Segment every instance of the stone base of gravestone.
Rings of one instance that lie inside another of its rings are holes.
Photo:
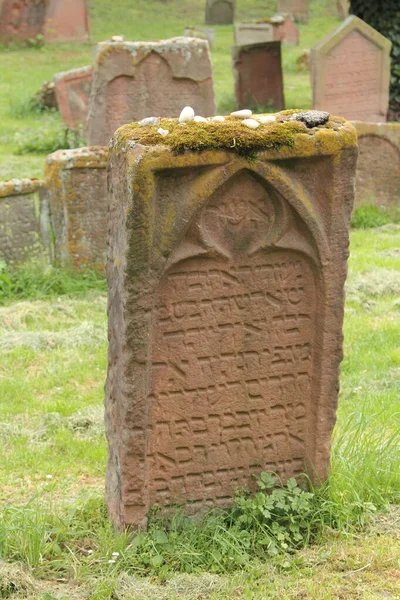
[[[215,102],[209,46],[206,40],[182,37],[154,42],[103,42],[98,45],[95,59],[88,122],[88,144],[93,145],[107,145],[117,128],[124,124],[151,116],[162,117],[177,117],[184,105],[192,106],[198,116],[211,116],[215,114]]]
[[[66,42],[73,41],[82,42],[87,41],[89,34],[89,26],[87,0],[26,0],[22,2],[18,0],[3,0],[0,10],[0,40],[6,43],[16,40],[21,41],[27,41],[35,38],[40,35],[46,42],[61,41]]]
[[[330,442],[337,406],[339,366],[342,355],[342,328],[349,227],[353,198],[357,149],[355,128],[341,119],[331,119],[328,124],[311,128],[281,113],[276,121],[251,130],[242,121],[229,118],[221,123],[169,123],[171,137],[162,138],[154,127],[124,126],[112,140],[109,165],[110,213],[110,245],[107,270],[109,287],[109,350],[106,392],[106,429],[109,446],[106,488],[109,515],[120,529],[128,525],[144,526],[151,507],[190,503],[191,512],[230,505],[236,488],[252,487],[253,476],[265,471],[276,473],[284,480],[307,471],[316,482],[325,478],[329,470]],[[204,151],[191,150],[191,143],[196,148],[201,134]],[[179,138],[186,153],[179,154]]]
[[[60,113],[65,123],[72,128],[76,128],[80,125],[86,126],[92,79],[92,66],[82,67],[65,72],[57,73],[54,77],[56,95]]]
[[[28,262],[37,261],[49,261],[51,257],[50,229],[46,197],[42,194],[43,188],[43,182],[36,179],[15,179],[0,182],[0,260],[12,267]]]
[[[310,51],[313,95],[313,109],[326,110],[352,120],[360,120],[370,122],[386,122],[389,100],[390,58],[391,42],[358,17],[350,16],[333,32],[327,36]]]
[[[280,110],[284,108],[284,99],[281,54],[281,41],[237,47],[233,48],[233,67],[235,82],[235,95],[237,107],[242,108],[255,107],[274,108]]]
[[[277,11],[281,13],[287,13],[293,16],[296,22],[307,23],[309,18],[309,0],[278,0],[277,7]]]
[[[91,147],[68,150],[60,150],[48,156],[45,168],[45,184],[47,191],[55,242],[55,263],[71,268],[89,267],[103,271],[106,263],[108,210],[106,172],[108,149],[103,147]]]
[[[355,206],[358,207],[364,204],[371,204],[388,209],[392,211],[400,210],[400,124],[390,123],[367,123],[357,121],[353,123],[356,128],[358,135],[359,156],[357,164],[356,197]]]
[[[206,0],[206,15],[205,20],[206,24],[213,25],[220,25],[233,24],[235,16],[236,0]]]

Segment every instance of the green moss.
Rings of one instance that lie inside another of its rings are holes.
[[[298,121],[276,122],[261,125],[256,129],[250,129],[243,124],[242,120],[228,116],[225,121],[221,123],[209,122],[205,123],[189,122],[182,126],[177,119],[162,119],[159,125],[142,127],[135,123],[123,127],[118,130],[118,146],[126,146],[127,142],[135,141],[145,146],[162,145],[170,147],[174,152],[181,154],[186,150],[197,151],[217,149],[223,149],[235,152],[240,155],[252,158],[256,152],[269,149],[275,149],[285,146],[294,146],[296,134],[308,132],[306,126]],[[170,131],[166,137],[162,137],[157,131],[159,127]]]

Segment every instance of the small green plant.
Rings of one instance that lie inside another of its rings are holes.
[[[364,204],[357,208],[353,213],[351,221],[351,226],[356,229],[365,229],[382,226],[388,223],[392,220],[390,215],[386,209],[377,207],[377,206],[370,204]]]
[[[40,127],[16,132],[14,136],[14,142],[16,147],[14,153],[18,155],[41,153],[50,153],[60,149],[67,149],[85,146],[85,142],[83,134],[83,128],[75,129],[66,128],[57,118],[49,119],[44,120]]]

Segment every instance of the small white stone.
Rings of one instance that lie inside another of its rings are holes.
[[[111,37],[111,41],[114,42],[123,42],[124,40],[124,36],[119,35],[115,35]]]
[[[46,475],[46,479],[50,480],[54,477],[52,475],[48,474]]]
[[[253,119],[244,119],[243,122],[244,125],[252,129],[255,129],[260,126],[260,124],[257,120]]]
[[[158,117],[148,117],[143,119],[138,122],[139,126],[145,126],[156,125],[160,122],[160,118]]]
[[[90,548],[87,552],[88,555],[92,555],[94,551],[91,549]]]
[[[231,113],[231,116],[234,117],[242,119],[246,119],[250,117],[252,115],[252,111],[249,109],[242,109],[244,110],[235,111]]]
[[[118,552],[113,552],[112,555],[114,557],[119,557],[120,553]]]
[[[276,121],[276,117],[273,115],[264,115],[256,117],[259,122],[264,124]]]
[[[193,121],[195,116],[194,109],[189,106],[187,106],[183,108],[179,117],[179,122],[182,123]]]
[[[194,119],[195,122],[207,122],[207,119],[201,116],[195,116]]]
[[[169,130],[166,130],[160,127],[157,131],[161,136],[165,137],[169,134]]]
[[[115,560],[111,559],[109,561],[108,559],[108,564],[114,564],[117,562]]]
[[[221,122],[225,121],[225,117],[224,116],[220,116],[218,115],[211,118],[212,123],[213,122]]]

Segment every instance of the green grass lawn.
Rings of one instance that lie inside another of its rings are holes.
[[[132,41],[166,38],[183,34],[186,25],[203,25],[205,0],[192,0],[184,2],[176,0],[120,0],[113,2],[106,0],[89,0],[92,31],[92,43],[83,45],[60,45],[26,49],[20,48],[0,49],[1,74],[0,79],[0,179],[31,177],[42,177],[45,156],[49,152],[56,133],[63,129],[59,114],[33,114],[26,111],[28,101],[45,80],[52,80],[54,73],[91,63],[94,43],[118,34]],[[296,60],[303,49],[308,49],[327,33],[340,23],[332,13],[332,0],[319,0],[311,3],[311,17],[309,25],[300,25],[301,38],[299,47],[283,46],[283,59],[286,108],[308,108],[311,103],[309,72],[296,72]],[[233,28],[229,26],[217,26],[212,56],[216,96],[220,112],[224,113],[234,109],[233,84],[231,61],[231,48],[233,44]],[[274,0],[239,0],[237,19],[244,21],[272,15],[274,11]],[[15,153],[33,137],[40,150],[36,153],[24,154],[22,158]]]

